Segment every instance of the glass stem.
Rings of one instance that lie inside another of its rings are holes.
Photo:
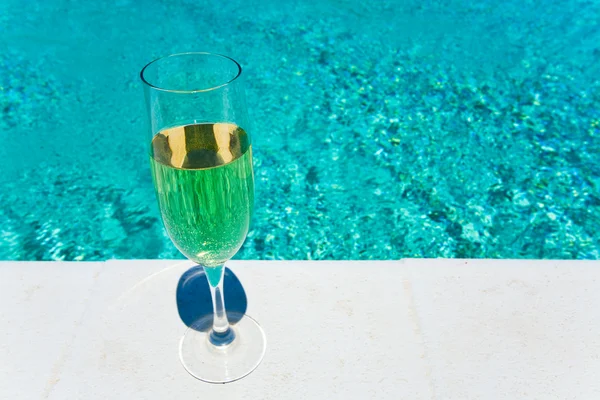
[[[223,280],[225,268],[223,265],[215,267],[203,267],[208,280],[211,292],[213,308],[213,326],[209,338],[210,343],[216,346],[225,346],[231,343],[235,337],[234,331],[230,327],[226,312],[223,289]]]

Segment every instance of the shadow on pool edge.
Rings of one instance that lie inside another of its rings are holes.
[[[176,295],[176,299],[178,311],[180,318],[184,324],[189,327],[193,325],[194,330],[207,331],[211,328],[212,318],[205,318],[203,323],[198,324],[193,324],[202,318],[209,316],[213,314],[212,302],[210,288],[202,266],[194,266],[185,272],[180,278],[177,286]],[[240,321],[247,309],[247,298],[243,286],[237,277],[229,268],[225,267],[223,287],[226,308],[229,321],[232,325]]]

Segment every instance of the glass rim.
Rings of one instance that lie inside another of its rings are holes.
[[[230,84],[240,77],[242,70],[241,65],[234,59],[228,56],[219,53],[203,52],[184,52],[180,53],[176,53],[162,56],[153,60],[144,66],[140,72],[140,77],[143,83],[153,89],[164,92],[173,93],[186,94],[208,92],[222,88]],[[225,83],[212,87],[200,89],[185,90],[162,88],[164,87],[157,86],[151,83],[145,78],[144,73],[146,69],[155,63],[171,57],[183,56],[185,55],[191,55],[214,56],[222,58],[231,61],[236,65],[238,70],[236,75]]]

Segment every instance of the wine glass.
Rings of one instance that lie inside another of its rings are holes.
[[[207,321],[202,319],[190,325],[180,343],[180,358],[187,371],[196,378],[210,383],[224,383],[240,379],[254,370],[263,358],[266,346],[265,334],[256,321],[246,315],[235,317],[240,321],[233,325],[228,322],[223,293],[224,263],[236,254],[246,238],[253,209],[254,189],[251,140],[247,131],[248,119],[244,92],[241,79],[242,68],[236,61],[223,55],[196,52],[170,55],[152,61],[143,68],[141,73],[150,122],[150,136],[148,140],[152,175],[163,223],[170,238],[183,255],[203,267],[211,290],[213,306],[212,329],[204,331]]]

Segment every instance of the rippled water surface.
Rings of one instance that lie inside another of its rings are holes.
[[[592,1],[357,1],[182,1],[122,0],[107,8],[104,2],[4,0],[0,5],[0,141],[0,260],[102,260],[112,258],[170,258],[181,257],[165,235],[157,210],[148,166],[143,97],[138,72],[145,63],[163,54],[194,50],[220,52],[233,56],[243,65],[253,126],[247,128],[253,136],[257,200],[252,229],[238,259],[382,259],[410,257],[600,258],[600,29],[600,7]]]

